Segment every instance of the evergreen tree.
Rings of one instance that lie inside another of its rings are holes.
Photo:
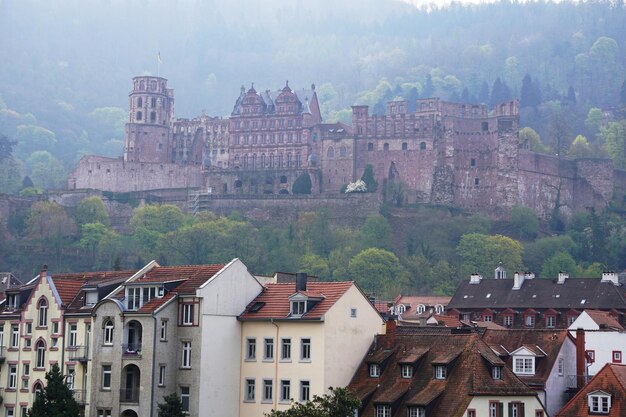
[[[510,97],[510,90],[508,86],[498,77],[494,82],[492,89],[490,102],[489,103],[492,108],[501,103],[507,101]]]
[[[479,91],[478,101],[481,103],[488,103],[489,101],[490,94],[489,87],[488,83],[484,80]]]
[[[371,164],[367,164],[365,168],[364,172],[361,178],[365,183],[367,187],[367,192],[374,192],[377,190],[378,184],[376,180],[374,174],[373,167]]]
[[[426,77],[422,94],[423,98],[427,98],[432,97],[435,91],[435,89],[434,85],[432,81],[432,78],[430,74],[427,74]]]
[[[180,397],[175,393],[171,394],[163,397],[164,403],[158,403],[158,417],[185,417],[186,414],[183,410],[183,406]]]
[[[13,141],[12,141],[6,136],[2,134],[0,134],[0,162],[11,157],[13,152],[13,146],[17,143]]]
[[[527,73],[522,80],[522,84],[520,94],[520,107],[522,108],[531,106],[532,98],[533,91],[532,80],[531,76]]]
[[[55,362],[50,371],[46,373],[45,378],[47,382],[45,387],[42,392],[36,398],[31,409],[28,412],[28,417],[79,417],[80,413],[79,407],[66,383],[58,365]]]
[[[311,194],[312,183],[309,174],[304,171],[294,182],[292,189],[292,194]]]
[[[408,111],[411,112],[415,112],[416,110],[416,102],[419,97],[419,95],[418,90],[414,87],[412,87],[408,92],[405,98],[406,98],[408,105]]]

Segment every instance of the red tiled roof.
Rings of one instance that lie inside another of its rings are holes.
[[[462,324],[458,317],[451,316],[445,315],[435,315],[433,316],[437,321],[438,322],[443,322],[443,325],[447,327],[460,327]]]
[[[137,312],[141,314],[142,313],[150,313],[156,310],[165,304],[170,300],[175,297],[175,293],[171,292],[160,298],[155,298],[151,299],[148,303],[144,304]]]
[[[95,285],[101,283],[106,282],[125,277],[130,277],[136,271],[129,270],[125,271],[106,271],[63,274],[51,274],[52,281],[60,297],[62,304],[69,305],[79,293],[82,287],[87,283]]]
[[[262,293],[258,296],[249,304],[244,312],[239,318],[243,320],[268,319],[285,319],[290,317],[290,306],[289,297],[296,292],[295,283],[269,283],[265,288]],[[311,282],[307,284],[307,292],[324,295],[324,299],[319,302],[302,316],[302,319],[320,319],[354,283],[350,281],[345,282]],[[262,307],[255,312],[250,311],[252,306],[260,302],[265,303]]]
[[[588,314],[593,321],[601,328],[606,328],[623,330],[623,326],[619,323],[617,319],[610,314],[609,312],[596,310],[585,310],[584,312]]]
[[[182,293],[192,293],[204,283],[222,269],[224,268],[224,264],[210,264],[208,265],[191,265],[171,266],[165,267],[159,266],[152,269],[140,277],[134,280],[133,283],[157,283],[177,281],[185,281],[177,287],[177,292]]]

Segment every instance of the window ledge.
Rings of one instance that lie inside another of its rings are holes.
[[[293,361],[290,359],[281,359],[280,362],[283,363],[290,363]]]
[[[256,401],[254,400],[243,400],[244,403],[256,403]]]
[[[256,358],[247,358],[243,361],[248,362],[256,362]]]
[[[193,368],[189,367],[179,367],[179,370],[190,370]]]
[[[266,363],[273,363],[274,361],[274,359],[263,359],[263,362]]]
[[[302,363],[310,363],[312,362],[311,359],[300,359],[299,362]]]

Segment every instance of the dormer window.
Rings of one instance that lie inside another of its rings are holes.
[[[434,375],[435,379],[445,380],[447,375],[447,370],[445,365],[435,365],[434,370]]]
[[[152,299],[156,297],[159,298],[163,297],[164,293],[164,288],[160,286],[140,287],[128,286],[126,290],[127,308],[132,311],[135,311],[139,309],[145,304],[146,304]]]
[[[590,413],[597,413],[608,414],[611,408],[611,395],[603,391],[595,391],[588,394],[588,405]]]
[[[416,407],[412,406],[408,408],[408,417],[426,417],[426,409],[423,407]]]
[[[417,307],[417,314],[421,314],[425,312],[426,310],[426,308],[424,304],[419,304]]]
[[[514,357],[514,372],[519,375],[534,375],[535,371],[535,357]]]
[[[410,365],[405,364],[401,366],[401,377],[404,378],[411,378],[413,375],[413,367]]]
[[[9,294],[7,297],[7,307],[12,310],[14,310],[18,308],[19,304],[19,294]]]
[[[379,377],[380,375],[380,365],[378,364],[370,364],[369,367],[369,376],[372,377]]]
[[[438,305],[435,305],[435,313],[441,315],[439,314],[443,314],[444,310],[444,306],[440,304],[436,304]]]
[[[291,315],[294,316],[301,316],[306,313],[306,301],[302,300],[291,301]]]
[[[492,378],[495,380],[501,380],[502,378],[502,367],[500,366],[493,366],[492,371]]]

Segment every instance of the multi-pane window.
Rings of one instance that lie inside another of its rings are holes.
[[[559,376],[563,376],[564,374],[564,358],[559,358],[558,361],[558,374]]]
[[[188,387],[181,387],[181,401],[183,410],[185,413],[189,413],[190,409],[190,388]]]
[[[271,402],[273,399],[273,380],[269,379],[264,379],[263,382],[263,401],[266,402]]]
[[[75,347],[77,346],[77,342],[78,332],[77,325],[78,324],[74,323],[69,325],[69,342],[68,346],[71,347]]]
[[[162,341],[166,341],[167,339],[167,325],[168,321],[166,320],[161,320],[160,333],[160,340]]]
[[[501,416],[500,415],[500,409],[499,405],[501,405],[497,402],[490,402],[489,405],[489,417],[503,417]]]
[[[379,377],[380,375],[380,365],[378,364],[370,364],[369,367],[369,376],[372,377]]]
[[[247,338],[246,341],[246,360],[255,360],[256,358],[256,338]]]
[[[102,389],[111,389],[111,365],[102,365]]]
[[[273,360],[274,358],[274,339],[272,338],[265,338],[264,341],[264,359],[267,360]]]
[[[377,405],[376,408],[376,417],[391,417],[391,406],[389,405]]]
[[[25,363],[23,364],[22,381],[22,389],[28,389],[29,385],[30,365],[29,363]]]
[[[104,326],[104,344],[107,345],[112,345],[113,343],[114,325],[112,321],[113,320],[107,320]]]
[[[28,407],[23,405],[21,406],[20,417],[27,417],[28,409]]]
[[[306,402],[310,400],[310,381],[301,381],[300,384],[300,401],[302,402]]]
[[[280,383],[280,401],[283,402],[289,402],[291,399],[291,395],[290,390],[291,386],[290,384],[290,380],[281,380]]]
[[[19,324],[15,324],[11,326],[11,348],[18,348],[19,346],[19,340],[20,336],[19,331]]]
[[[612,362],[615,363],[622,363],[622,352],[620,351],[613,351],[612,354]]]
[[[312,360],[311,359],[311,339],[309,338],[305,338],[301,339],[301,360],[306,361]]]
[[[160,365],[159,368],[159,376],[158,385],[160,386],[164,386],[165,384],[166,366],[167,365]]]
[[[48,305],[46,300],[42,298],[39,302],[39,306],[38,307],[39,311],[38,320],[38,325],[39,327],[43,327],[47,326],[47,319]]]
[[[306,301],[292,301],[291,304],[291,314],[296,316],[300,316],[304,314],[306,311]]]
[[[492,377],[494,380],[498,380],[502,379],[502,367],[500,366],[494,366],[492,369]]]
[[[435,379],[446,379],[447,371],[445,366],[443,365],[436,365],[435,368]]]
[[[554,328],[556,325],[556,316],[552,315],[548,315],[550,316],[546,316],[546,327],[549,328]]]
[[[514,372],[517,374],[534,374],[534,358],[516,357],[514,360]]]
[[[245,401],[250,402],[254,402],[255,400],[255,379],[246,379],[245,382]]]
[[[182,360],[181,367],[187,369],[191,368],[191,342],[189,341],[184,341],[186,342],[182,342]]]
[[[12,364],[10,365],[9,366],[9,371],[7,388],[11,389],[15,389],[17,385],[17,365],[13,364]]]
[[[504,326],[507,327],[511,327],[513,323],[513,316],[511,315],[505,315],[504,318]]]
[[[476,417],[476,410],[474,409],[468,409],[467,416],[468,417]]]
[[[111,417],[111,409],[98,409],[97,412],[97,417]]]
[[[6,417],[15,417],[15,412],[14,407],[6,407]]]
[[[535,315],[531,314],[529,314],[525,316],[525,326],[528,327],[534,327],[535,323]]]
[[[408,408],[408,417],[424,417],[426,416],[426,412],[425,408],[421,407],[416,407],[412,406]]]
[[[183,317],[182,324],[185,325],[193,325],[194,321],[193,322],[194,316],[194,305],[192,304],[183,304]]]
[[[590,412],[601,413],[609,413],[611,406],[611,398],[609,395],[597,393],[598,394],[593,394],[589,395],[588,400],[588,404]]]
[[[411,365],[405,364],[401,366],[401,374],[402,378],[411,378],[413,375],[413,368]]]
[[[291,339],[289,338],[285,338],[281,340],[281,360],[291,360]]]
[[[44,368],[45,366],[45,351],[46,349],[43,340],[39,340],[36,345],[36,367],[39,368]]]
[[[74,390],[75,376],[75,368],[73,367],[69,367],[68,365],[67,372],[66,381],[66,385],[70,390]]]

